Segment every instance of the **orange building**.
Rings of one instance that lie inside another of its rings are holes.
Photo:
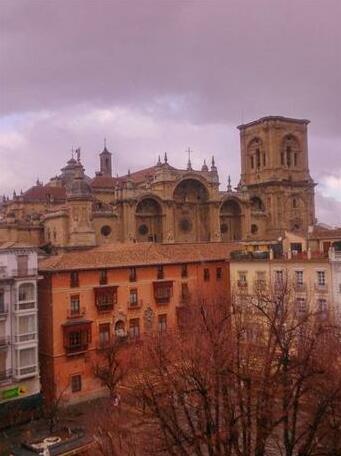
[[[105,393],[105,389],[92,372],[98,358],[98,349],[108,344],[116,337],[128,337],[135,339],[152,332],[162,332],[177,325],[178,317],[185,305],[190,305],[190,298],[200,294],[201,298],[211,300],[229,296],[229,271],[227,259],[232,246],[223,243],[191,244],[142,244],[108,245],[89,250],[67,252],[41,261],[39,269],[44,278],[39,282],[39,322],[41,378],[43,393],[57,397],[63,394],[63,400],[74,402],[89,399]]]

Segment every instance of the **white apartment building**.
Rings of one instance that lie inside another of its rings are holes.
[[[0,245],[0,404],[12,400],[19,399],[38,394],[40,389],[38,358],[37,284],[38,279],[37,260],[37,250],[31,247],[8,242]]]

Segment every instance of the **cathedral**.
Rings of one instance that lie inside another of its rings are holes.
[[[238,127],[240,134],[241,177],[237,186],[232,188],[230,181],[226,190],[220,190],[218,171],[213,157],[209,167],[205,162],[200,170],[194,170],[189,159],[185,170],[172,167],[166,155],[153,166],[122,176],[114,176],[112,165],[112,155],[105,146],[99,157],[99,170],[93,178],[87,175],[81,161],[79,149],[60,172],[45,185],[38,181],[28,190],[19,194],[13,193],[12,199],[3,197],[0,212],[0,241],[14,241],[49,247],[54,250],[87,248],[107,243],[155,242],[162,243],[257,241],[277,240],[286,230],[306,234],[309,226],[315,224],[314,191],[315,184],[309,174],[308,159],[307,128],[309,121],[276,116],[268,116]]]

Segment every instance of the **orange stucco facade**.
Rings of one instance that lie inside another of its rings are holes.
[[[200,297],[210,300],[229,296],[229,268],[222,251],[222,260],[204,260],[173,264],[160,264],[132,267],[101,268],[84,270],[75,268],[71,271],[42,271],[43,277],[39,285],[39,318],[41,379],[45,395],[57,397],[61,395],[66,402],[76,402],[105,394],[105,389],[93,373],[94,366],[98,360],[100,347],[113,341],[114,337],[129,337],[133,340],[151,332],[166,331],[177,326],[178,309],[187,305],[200,293]]]

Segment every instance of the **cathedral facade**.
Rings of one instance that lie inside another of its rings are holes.
[[[229,184],[226,190],[220,190],[218,171],[213,157],[209,167],[205,162],[200,170],[193,170],[189,159],[186,169],[176,169],[169,164],[166,156],[154,166],[118,177],[113,176],[112,155],[105,147],[99,158],[100,171],[92,178],[87,176],[81,162],[79,150],[67,163],[59,175],[53,178],[45,185],[37,181],[36,185],[19,195],[13,194],[13,199],[4,198],[1,209],[0,240],[9,240],[41,245],[49,245],[56,249],[82,248],[108,243],[143,242],[180,243],[278,239],[286,230],[307,233],[309,226],[315,224],[314,195],[314,183],[309,173],[308,162],[307,129],[309,121],[274,116],[270,116],[239,126],[241,149],[241,180],[234,190]]]

